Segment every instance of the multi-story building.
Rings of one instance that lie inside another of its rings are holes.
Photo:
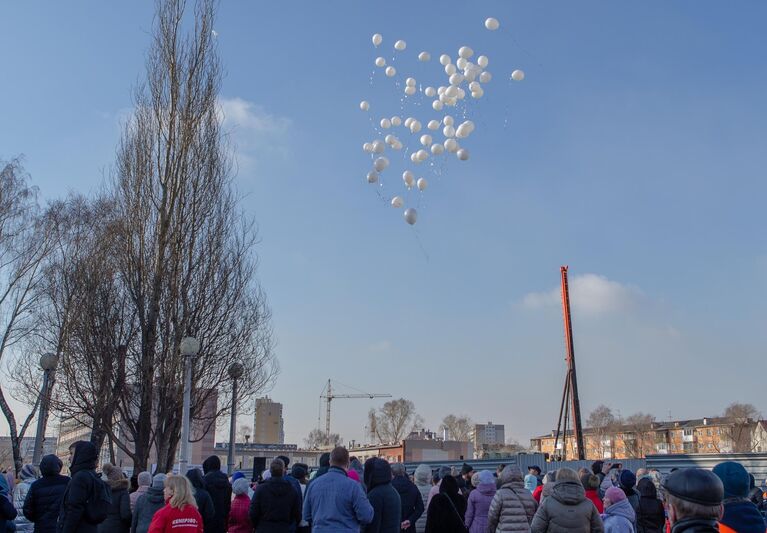
[[[625,425],[606,428],[585,428],[583,432],[586,459],[639,458],[654,454],[723,453],[755,451],[760,445],[767,450],[767,427],[765,423],[752,420],[737,420],[718,417],[664,422],[654,422],[643,425]],[[532,450],[555,457],[565,456],[571,459],[577,455],[577,446],[570,430],[564,440],[561,435],[555,447],[556,432],[552,430],[551,434],[532,438],[531,443]],[[757,435],[761,430],[763,436],[760,440]]]
[[[0,469],[7,469],[12,470],[14,466],[14,462],[12,444],[10,436],[0,436]],[[31,463],[34,455],[34,445],[35,437],[25,437],[21,439],[19,449],[23,464]],[[55,454],[57,445],[57,437],[53,436],[45,436],[43,443],[43,455]]]
[[[491,421],[486,424],[475,424],[472,431],[471,436],[475,451],[495,447],[501,446],[505,444],[505,426],[502,424],[493,424]]]
[[[275,402],[267,397],[256,399],[256,405],[254,418],[253,439],[253,443],[268,444],[284,444],[284,421],[282,415],[283,407],[281,403]]]
[[[371,457],[380,457],[392,462],[448,461],[467,460],[473,457],[473,446],[471,442],[465,441],[450,441],[437,438],[434,433],[423,431],[412,433],[398,444],[364,445],[349,446],[350,455],[359,458],[362,462]]]
[[[255,462],[259,458],[265,459],[264,466],[267,470],[271,461],[279,456],[283,455],[289,458],[291,466],[296,463],[302,463],[312,467],[318,466],[319,458],[326,451],[300,449],[294,444],[273,444],[243,443],[235,443],[235,470],[251,473]],[[223,467],[226,467],[228,458],[229,442],[216,443],[214,454],[219,456]]]

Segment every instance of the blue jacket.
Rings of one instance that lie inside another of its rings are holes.
[[[764,533],[767,527],[764,519],[754,504],[747,500],[725,500],[724,507],[724,513],[720,523],[740,533]]]
[[[349,478],[343,469],[332,465],[324,476],[314,479],[307,487],[303,504],[303,519],[311,524],[313,533],[359,533],[361,525],[369,524],[373,518],[373,509],[359,483]]]
[[[636,515],[629,501],[625,499],[609,506],[602,515],[605,533],[634,533],[635,529]]]

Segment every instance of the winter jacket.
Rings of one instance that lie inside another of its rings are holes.
[[[427,465],[419,465],[416,469],[414,475],[414,482],[419,491],[421,497],[424,510],[415,525],[416,529],[416,533],[424,533],[426,524],[426,519],[427,515],[426,510],[426,504],[431,487],[432,477],[432,469]]]
[[[167,503],[163,508],[157,511],[152,519],[149,529],[149,533],[204,533],[202,518],[196,508],[191,505],[185,505],[182,509],[172,507]]]
[[[635,533],[634,525],[636,520],[636,516],[632,506],[629,500],[625,499],[609,506],[601,516],[603,523],[605,533]]]
[[[203,524],[206,531],[212,530],[212,524],[215,517],[215,508],[211,497],[209,493],[205,488],[203,474],[199,469],[195,468],[187,471],[186,476],[190,481],[194,490],[194,497],[197,504],[198,511],[203,519]]]
[[[363,533],[399,533],[402,513],[400,495],[392,485],[392,476],[390,464],[385,460],[378,458],[372,458],[365,463],[364,478],[368,499],[374,511],[373,520],[362,528]]]
[[[636,513],[638,511],[640,498],[640,493],[634,487],[627,489],[623,487],[620,487],[626,495],[630,505],[635,512]]]
[[[404,531],[408,533],[416,533],[416,525],[421,516],[424,514],[424,506],[423,499],[418,487],[405,475],[402,475],[393,477],[391,484],[400,496],[401,514],[400,518],[401,522],[410,521],[410,527]]]
[[[544,487],[544,485],[540,485],[533,491],[532,496],[538,505],[539,504],[540,504],[542,496],[542,492]]]
[[[440,492],[432,498],[427,510],[427,520],[425,533],[466,533],[466,528],[464,523],[466,508],[466,500],[460,495],[457,480],[450,475],[441,480],[440,487]]]
[[[488,531],[501,533],[514,532],[528,532],[538,505],[524,485],[519,470],[507,466],[500,475],[501,486],[496,492],[492,500],[488,513]]]
[[[767,526],[764,519],[758,509],[751,501],[744,499],[724,500],[724,513],[719,523],[719,527],[720,531],[725,532],[733,531],[739,533],[765,533]]]
[[[674,524],[674,525],[671,529],[671,533],[720,533],[720,529],[718,529],[716,521],[700,519],[684,519]]]
[[[600,514],[604,512],[604,505],[603,501],[599,497],[597,489],[588,489],[590,490],[585,490],[585,494],[586,498],[593,502],[595,506]]]
[[[373,519],[373,509],[360,484],[349,478],[343,469],[332,465],[324,476],[315,479],[311,482],[306,490],[303,505],[303,519],[312,524],[312,533],[359,533],[361,525],[369,524]]]
[[[76,441],[72,463],[70,467],[71,479],[62,498],[62,502],[57,529],[58,533],[96,533],[98,529],[96,524],[89,522],[86,511],[88,501],[94,497],[97,490],[101,490],[100,481],[96,476],[95,471],[98,453],[94,444],[86,441]]]
[[[112,502],[108,512],[107,517],[98,527],[98,533],[129,533],[132,520],[132,514],[130,508],[130,500],[128,492],[129,484],[129,479],[121,479],[116,481],[109,480],[107,484],[111,487]]]
[[[34,525],[23,513],[23,506],[31,486],[37,479],[32,475],[28,475],[27,477],[23,477],[21,482],[16,485],[13,494],[13,503],[18,515],[14,521],[17,533],[31,533],[34,529]]]
[[[322,476],[328,472],[330,467],[330,453],[325,452],[320,456],[319,461],[319,467],[315,474],[315,475],[312,481]]]
[[[46,455],[41,459],[40,468],[42,478],[36,481],[31,485],[23,506],[23,512],[26,518],[34,524],[34,533],[55,533],[63,496],[70,478],[60,474],[61,468],[61,461],[54,455]]]
[[[165,506],[165,501],[163,493],[163,489],[155,488],[151,488],[137,500],[136,507],[132,514],[131,533],[148,533],[153,518],[156,513]]]
[[[148,491],[149,486],[139,486],[137,490],[129,494],[130,506],[132,513],[134,511],[139,497],[140,497]]]
[[[203,466],[205,486],[210,495],[213,502],[215,513],[210,529],[206,529],[206,533],[226,533],[227,529],[227,521],[230,510],[232,495],[232,490],[227,475],[220,471],[221,465],[219,456],[212,455],[203,462]]]
[[[653,482],[648,478],[643,478],[638,483],[637,488],[640,494],[640,499],[637,514],[637,533],[664,533],[665,529],[665,513],[663,505],[657,497],[657,490]]]
[[[603,524],[598,512],[592,502],[585,498],[585,492],[583,486],[578,481],[563,481],[554,483],[550,496],[543,499],[534,517],[531,527],[531,533],[569,533],[584,532],[599,533],[603,532]]]
[[[297,525],[301,517],[301,501],[289,482],[281,477],[272,477],[257,486],[252,501],[250,502],[249,515],[252,526],[258,533],[284,533],[290,531],[292,527]]]
[[[251,501],[247,494],[240,494],[234,497],[232,502],[228,520],[228,533],[252,533],[254,528],[249,517],[249,508]]]
[[[524,487],[532,494],[538,485],[538,477],[533,474],[527,474],[524,478]]]
[[[8,498],[8,483],[6,477],[0,473],[0,532],[9,531],[8,527],[8,523],[13,521],[17,515],[17,511]]]
[[[467,505],[467,510],[465,516],[465,524],[471,533],[486,533],[488,528],[488,515],[490,506],[496,492],[495,482],[491,483],[480,483],[469,495]]]

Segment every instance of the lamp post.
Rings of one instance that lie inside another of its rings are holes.
[[[234,468],[235,460],[234,456],[235,452],[236,413],[238,385],[238,379],[244,374],[244,366],[240,363],[232,363],[228,369],[229,375],[233,381],[232,386],[232,400],[230,426],[230,433],[228,454],[227,461],[227,474],[232,475]]]
[[[43,381],[41,393],[39,412],[37,424],[37,429],[34,446],[33,459],[33,465],[39,465],[42,456],[44,437],[47,422],[50,392],[50,377],[57,367],[59,357],[55,354],[49,353],[40,357],[40,365],[43,371]]]
[[[195,338],[190,336],[182,339],[180,345],[180,350],[184,360],[184,384],[183,401],[182,424],[182,435],[179,459],[179,472],[181,476],[185,475],[188,469],[190,450],[190,419],[191,399],[192,377],[192,359],[198,354],[200,347],[199,341]]]

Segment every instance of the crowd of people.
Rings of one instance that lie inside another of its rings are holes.
[[[56,455],[45,455],[38,468],[25,464],[17,479],[0,475],[0,532],[19,531],[42,533],[394,533],[504,533],[508,532],[659,533],[767,533],[767,506],[761,489],[742,465],[731,460],[718,464],[712,471],[696,468],[677,469],[664,477],[656,470],[629,471],[620,464],[598,461],[580,471],[564,468],[543,474],[539,466],[531,466],[525,476],[515,465],[501,466],[495,471],[477,470],[465,463],[460,470],[445,466],[435,470],[422,464],[409,474],[404,464],[371,457],[363,464],[341,446],[320,457],[320,467],[312,473],[306,464],[294,464],[289,471],[290,459],[280,455],[256,482],[238,471],[230,478],[222,471],[219,457],[209,456],[200,469],[191,469],[184,475],[142,472],[130,480],[119,467],[106,463],[97,474],[98,451],[91,442],[80,441],[70,448],[69,477],[60,474],[64,465]]]

